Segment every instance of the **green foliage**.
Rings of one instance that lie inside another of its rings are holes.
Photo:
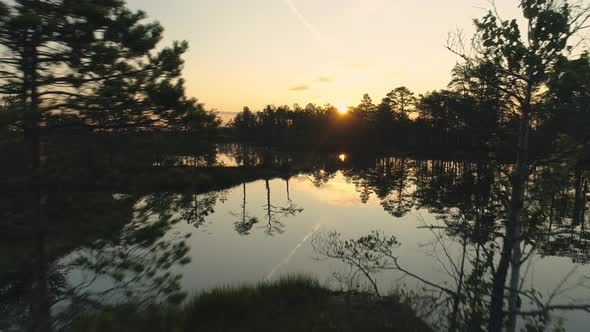
[[[288,275],[280,277],[277,281],[263,282],[253,286],[229,287],[213,289],[198,295],[186,305],[187,317],[190,325],[197,325],[204,318],[221,321],[239,321],[247,319],[250,313],[250,306],[255,303],[261,307],[295,305],[312,304],[326,297],[330,292],[321,286],[316,278],[305,275]]]
[[[347,306],[343,298],[320,285],[316,279],[305,275],[291,275],[282,277],[278,281],[265,282],[249,286],[218,288],[196,296],[182,307],[155,305],[140,311],[132,305],[109,308],[96,314],[84,317],[75,322],[69,331],[154,331],[316,331],[431,331],[408,306],[392,298],[386,303],[376,304],[362,297],[358,298],[354,307]]]
[[[102,129],[118,129],[132,127],[164,126],[183,130],[208,128],[220,125],[214,113],[209,113],[194,99],[186,97],[184,81],[181,77],[184,62],[181,57],[188,49],[187,42],[174,42],[172,46],[156,51],[163,34],[163,27],[157,22],[145,23],[146,15],[143,11],[133,12],[126,7],[124,1],[112,0],[62,0],[58,1],[40,0],[18,0],[8,4],[2,3],[4,15],[0,15],[0,42],[7,55],[0,60],[0,95],[9,95],[16,99],[22,127],[31,129],[40,121],[45,121],[52,125],[59,126],[76,124]]]
[[[495,12],[490,12],[481,19],[476,19],[477,37],[480,42],[480,47],[477,62],[469,65],[491,64],[499,77],[498,87],[508,94],[518,99],[521,105],[532,102],[531,98],[545,84],[566,48],[568,40],[578,27],[572,24],[572,14],[567,1],[560,7],[555,1],[537,0],[522,0],[521,6],[528,25],[528,33],[523,36],[516,19],[510,20],[500,20]]]
[[[483,55],[498,67],[503,68],[511,75],[527,81],[535,88],[539,88],[550,72],[549,69],[554,65],[560,54],[566,47],[572,27],[569,22],[571,13],[567,1],[559,8],[554,1],[538,0],[522,0],[521,5],[524,17],[528,20],[528,33],[526,37],[522,35],[516,19],[510,20],[500,20],[492,11],[481,19],[476,19],[475,23],[483,48]]]

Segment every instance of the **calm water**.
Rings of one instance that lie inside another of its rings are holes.
[[[358,238],[373,230],[380,230],[389,235],[395,235],[402,244],[397,253],[403,266],[412,272],[434,282],[452,287],[456,284],[453,277],[462,257],[462,246],[459,238],[450,237],[441,229],[431,230],[428,226],[446,226],[436,208],[412,206],[404,216],[393,216],[384,209],[383,202],[373,193],[365,203],[361,197],[362,193],[349,177],[338,170],[327,183],[317,186],[305,175],[294,176],[289,181],[289,200],[286,193],[287,181],[279,179],[268,181],[258,181],[246,184],[247,216],[257,216],[260,221],[252,227],[249,235],[241,235],[236,230],[236,222],[240,221],[244,193],[242,185],[221,193],[212,214],[206,218],[206,223],[197,229],[188,224],[181,224],[177,227],[183,232],[192,233],[189,244],[192,263],[182,269],[184,289],[194,291],[217,286],[276,277],[281,274],[303,272],[313,274],[336,287],[342,287],[335,281],[334,273],[347,272],[347,266],[331,260],[324,259],[314,251],[310,240],[320,232],[337,231],[347,238]],[[546,256],[541,251],[533,255],[527,268],[525,287],[537,290],[547,298],[557,292],[556,303],[586,302],[590,297],[590,292],[580,285],[590,273],[590,267],[586,264],[573,262],[582,255],[572,247],[573,251]],[[398,272],[379,274],[380,286],[386,290],[404,284],[413,289],[421,285],[416,281]],[[570,331],[585,331],[590,321],[590,314],[577,312],[557,315],[567,319],[564,325]],[[303,209],[301,213],[285,216],[277,216],[275,221],[268,222],[267,189],[271,192],[271,205],[278,207],[294,205]],[[473,260],[477,248],[470,244],[467,249],[469,255]],[[410,196],[415,193],[415,185],[410,184],[404,193]],[[471,268],[466,266],[465,271],[470,274]],[[393,201],[400,199],[394,194]]]
[[[309,156],[258,151],[235,146],[222,146],[215,160],[210,159],[203,164],[213,167],[261,166],[281,169],[281,174],[225,185],[226,189],[217,191],[165,192],[135,194],[106,192],[60,193],[51,203],[50,217],[71,225],[69,231],[73,234],[53,234],[49,229],[49,237],[68,249],[49,259],[48,274],[61,282],[54,290],[56,315],[68,311],[75,299],[90,298],[97,303],[110,303],[152,294],[161,296],[179,291],[191,294],[214,287],[271,279],[290,273],[311,273],[335,289],[347,289],[338,277],[349,270],[348,265],[321,256],[312,245],[321,235],[335,230],[345,239],[363,236],[374,230],[396,236],[401,245],[395,252],[401,265],[414,275],[455,290],[460,274],[468,281],[473,274],[473,264],[481,264],[491,252],[495,261],[499,253],[493,246],[502,212],[502,192],[506,190],[503,174],[510,166],[472,162],[421,160],[404,157],[357,156],[345,153]],[[574,203],[576,179],[568,175],[547,182],[556,169],[547,167],[536,171],[529,188],[529,209],[534,227],[530,229],[527,250],[533,252],[523,267],[524,275],[523,290],[534,289],[546,301],[551,298],[553,304],[589,303],[590,292],[586,286],[589,273],[586,225],[588,216],[582,212],[582,222],[572,222],[572,215],[581,208]],[[18,264],[19,255],[3,259],[11,272],[5,282],[4,312],[14,315],[25,297],[18,294],[19,280],[27,270]],[[426,294],[421,283],[397,270],[375,274],[382,292],[402,287]],[[565,318],[564,325],[570,331],[585,331],[590,322],[590,314],[582,312],[558,312],[553,319]],[[177,168],[196,166],[191,156],[172,157]],[[474,282],[483,284],[491,280],[491,273],[485,272]],[[483,299],[487,294],[469,291],[468,296]],[[523,298],[523,309],[531,309],[530,302]],[[78,223],[82,220],[94,226],[88,229]],[[100,224],[115,223],[114,230]],[[162,291],[164,284],[171,289]]]

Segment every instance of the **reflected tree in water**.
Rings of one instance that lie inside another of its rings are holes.
[[[381,202],[382,207],[391,215],[397,218],[401,218],[411,211],[414,205],[414,201],[407,191],[409,174],[409,169],[408,160],[405,158],[398,158],[393,161],[392,169],[393,187],[390,194],[383,198]]]
[[[356,190],[359,194],[360,199],[363,204],[367,204],[373,192],[368,179],[368,175],[369,170],[363,168],[358,170],[350,169],[344,170],[343,172],[347,179],[351,181],[354,185]]]
[[[266,204],[264,205],[265,217],[267,224],[265,227],[268,235],[280,234],[284,232],[284,225],[281,219],[301,213],[303,209],[295,206],[290,198],[289,184],[288,180],[285,180],[286,184],[287,200],[287,205],[283,206],[276,206],[272,204],[270,181],[265,179],[266,199]]]
[[[324,185],[330,182],[330,180],[334,179],[336,175],[337,171],[333,169],[327,170],[323,168],[317,167],[319,168],[314,168],[314,169],[311,173],[307,173],[306,175],[310,181],[314,184],[315,187],[319,188]]]
[[[226,191],[214,191],[200,194],[193,193],[181,194],[173,206],[174,209],[177,209],[182,219],[196,228],[198,228],[206,223],[206,219],[215,212],[215,208],[218,202],[224,203],[226,199],[227,193]]]
[[[180,276],[172,272],[176,266],[189,263],[188,248],[185,243],[186,235],[171,232],[178,220],[160,206],[170,203],[166,198],[106,193],[84,194],[62,194],[54,193],[50,197],[51,201],[48,217],[51,223],[45,235],[48,258],[47,264],[44,268],[47,275],[46,310],[52,312],[51,326],[58,329],[65,326],[73,319],[89,310],[96,310],[102,306],[120,303],[133,303],[139,306],[160,301],[179,302],[184,296],[180,289]],[[37,260],[21,260],[4,263],[6,268],[2,273],[2,302],[0,306],[2,319],[9,328],[26,327],[36,318],[34,312],[30,311],[31,291],[35,280],[30,278],[30,268],[39,268]],[[18,232],[27,232],[28,225],[22,228],[10,228],[9,238],[18,238]],[[22,215],[10,223],[19,224],[18,218],[27,217]]]
[[[240,213],[231,213],[238,218],[238,221],[234,222],[234,227],[237,233],[244,236],[249,235],[254,225],[258,223],[259,221],[257,217],[252,217],[248,214],[247,209],[247,184],[243,182],[242,187],[242,198],[241,209]]]
[[[435,315],[432,323],[443,329],[454,331],[487,331],[496,263],[502,249],[497,240],[503,233],[503,219],[509,207],[509,200],[505,194],[510,191],[510,183],[507,177],[512,166],[487,163],[417,161],[409,170],[410,183],[415,183],[415,190],[409,192],[420,209],[426,209],[435,215],[435,221],[431,224],[423,220],[418,227],[432,231],[432,241],[426,244],[429,254],[447,276],[448,283],[442,283],[425,275],[417,274],[403,266],[403,257],[395,253],[400,245],[399,239],[390,237],[380,232],[374,232],[365,237],[350,240],[344,239],[337,233],[323,234],[313,239],[314,248],[320,256],[339,259],[351,268],[347,276],[350,284],[354,284],[353,279],[366,278],[377,297],[381,297],[377,275],[382,271],[392,271],[415,280],[426,287],[422,291],[406,290],[402,293],[412,297],[417,309],[427,317]],[[571,166],[562,162],[537,168],[529,181],[523,217],[524,223],[522,245],[524,273],[519,281],[519,288],[515,290],[505,287],[504,292],[517,292],[520,304],[517,315],[529,331],[541,331],[553,325],[552,312],[564,310],[590,310],[590,302],[561,302],[554,295],[564,290],[562,283],[567,281],[571,287],[590,287],[583,277],[578,280],[568,273],[563,281],[555,280],[555,289],[544,294],[526,284],[535,254],[571,257],[574,262],[581,263],[587,262],[587,234],[585,230],[585,219],[579,224],[575,224],[575,217],[583,213],[575,211],[576,189],[580,181],[575,163]],[[589,204],[585,201],[581,210],[587,210]],[[354,172],[347,170],[348,177]]]

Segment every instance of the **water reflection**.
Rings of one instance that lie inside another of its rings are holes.
[[[38,234],[37,226],[27,222],[27,213],[19,214],[14,209],[2,209],[4,254],[2,258],[0,297],[2,301],[0,314],[1,320],[8,330],[34,329],[33,324],[50,320],[45,315],[53,314],[54,328],[59,329],[84,312],[105,304],[124,303],[134,303],[140,306],[154,300],[181,301],[184,293],[179,284],[181,276],[172,272],[174,266],[188,264],[190,260],[185,235],[173,231],[174,226],[179,220],[169,213],[170,200],[168,196],[156,194],[146,196],[108,193],[74,193],[50,192],[48,196],[47,227],[40,236],[35,236],[31,242],[29,233]],[[2,201],[11,206],[18,206],[27,202],[26,197],[12,194],[2,196]],[[43,251],[43,259],[38,255],[39,249]]]
[[[250,234],[250,232],[255,224],[259,222],[258,218],[250,216],[247,210],[247,183],[242,183],[243,191],[241,207],[240,213],[232,212],[232,215],[238,220],[234,223],[236,232],[241,235],[245,236]]]
[[[27,326],[41,315],[51,313],[55,327],[62,327],[84,311],[115,303],[137,303],[141,305],[163,300],[180,301],[185,293],[220,284],[259,280],[279,266],[281,271],[312,272],[328,278],[336,268],[329,263],[314,261],[313,249],[303,241],[310,232],[335,230],[351,238],[359,238],[376,229],[396,237],[400,245],[391,252],[397,260],[387,268],[401,275],[376,278],[375,285],[384,288],[410,272],[420,282],[407,284],[419,299],[427,296],[414,285],[427,284],[429,301],[423,301],[423,312],[438,310],[446,329],[475,331],[482,328],[487,317],[487,303],[507,204],[508,172],[511,166],[480,162],[423,160],[406,157],[287,153],[239,145],[223,145],[214,153],[186,158],[156,156],[161,162],[145,159],[145,164],[172,172],[194,168],[206,181],[212,175],[202,169],[238,169],[247,176],[232,178],[224,177],[212,191],[209,183],[190,177],[188,187],[169,191],[153,190],[125,193],[94,189],[83,193],[66,190],[48,192],[47,228],[41,243],[30,238],[39,230],[29,223],[29,193],[3,193],[0,202],[3,253],[1,262],[0,319],[9,330]],[[585,277],[590,272],[585,264],[590,260],[588,245],[588,174],[580,168],[547,165],[538,167],[528,184],[524,251],[530,265],[522,282],[522,303],[530,325],[549,325],[546,296],[556,293],[552,301],[559,303],[569,299],[561,295],[568,288],[585,300]],[[567,324],[575,330],[590,319],[573,317]],[[37,248],[45,250],[46,261],[38,259]],[[577,269],[565,282],[559,284],[571,269]],[[39,283],[46,285],[44,292],[39,292]]]

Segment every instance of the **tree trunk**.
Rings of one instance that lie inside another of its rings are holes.
[[[45,191],[43,180],[43,165],[44,161],[43,148],[43,143],[39,132],[40,128],[36,127],[31,135],[32,147],[32,203],[34,212],[32,221],[33,259],[33,279],[32,292],[31,315],[32,324],[30,329],[34,332],[51,332],[50,307],[50,303],[48,293],[48,261],[46,249],[46,238],[47,230],[46,207],[47,195]]]
[[[44,128],[43,118],[39,108],[40,102],[38,92],[38,73],[39,37],[37,31],[32,31],[31,35],[25,36],[21,67],[23,74],[22,92],[23,104],[27,105],[32,116],[27,122],[25,135],[29,136],[31,143],[31,192],[33,213],[31,222],[33,254],[33,265],[31,309],[31,331],[36,332],[48,332],[52,330],[51,324],[48,282],[48,259],[46,249],[47,222],[46,209],[47,196],[44,179],[45,157],[42,137]],[[33,2],[38,5],[38,0]]]
[[[246,182],[244,182],[243,185],[243,194],[242,213],[242,220],[243,224],[246,224],[246,207],[247,201]]]
[[[458,330],[459,324],[458,320],[459,318],[459,310],[462,299],[463,286],[465,275],[465,267],[467,251],[467,239],[468,235],[465,227],[467,223],[466,218],[463,227],[465,228],[463,236],[462,252],[462,256],[460,270],[460,275],[459,275],[457,292],[453,301],[453,311],[450,324],[449,332],[454,332]]]
[[[580,166],[577,166],[575,172],[575,198],[573,214],[572,226],[577,226],[582,224],[584,216],[585,202],[586,199],[585,194],[585,182],[582,176],[582,171]]]
[[[586,213],[587,205],[588,185],[588,181],[586,180],[584,180],[584,184],[583,189],[584,187],[582,198],[583,203],[582,207],[581,218],[580,217],[581,221],[582,230],[584,230],[585,226]]]
[[[286,184],[286,189],[287,199],[288,203],[292,205],[293,204],[291,199],[290,196],[290,190],[289,179],[287,179],[285,180]]]
[[[493,279],[488,330],[491,332],[501,332],[504,320],[504,290],[509,267],[512,262],[512,272],[510,288],[511,292],[509,300],[509,309],[511,314],[508,324],[508,330],[515,329],[516,317],[514,314],[518,305],[518,282],[520,278],[520,262],[522,254],[520,248],[520,236],[522,228],[522,222],[521,218],[524,205],[524,199],[525,189],[529,171],[528,159],[530,122],[530,97],[521,107],[522,113],[519,130],[516,170],[512,178],[512,187],[508,218],[506,222],[506,231],[502,249],[501,257]]]
[[[265,180],[265,184],[267,196],[267,207],[266,205],[267,211],[267,215],[269,230],[270,232],[272,229],[272,211],[271,198],[270,189],[269,180]]]

